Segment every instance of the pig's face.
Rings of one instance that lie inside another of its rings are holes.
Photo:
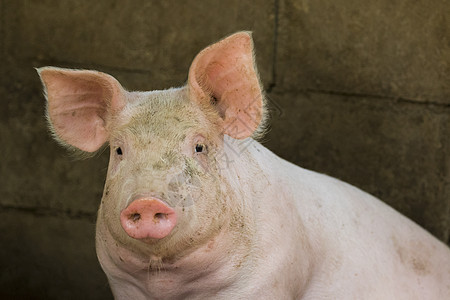
[[[48,103],[48,118],[51,129],[57,140],[67,147],[79,149],[86,152],[95,152],[107,141],[110,145],[110,162],[103,196],[99,212],[99,222],[113,239],[115,245],[146,256],[155,256],[161,258],[176,258],[205,243],[223,230],[247,230],[240,224],[249,223],[243,220],[251,214],[243,211],[246,206],[242,200],[238,173],[228,169],[225,140],[248,138],[257,131],[263,118],[263,97],[254,63],[252,42],[249,33],[237,33],[205,49],[197,55],[191,66],[187,85],[181,88],[150,92],[127,92],[112,76],[94,71],[71,70],[48,67],[38,70],[46,90]]]
[[[99,213],[118,242],[136,247],[157,256],[169,257],[201,244],[215,234],[226,221],[221,218],[230,214],[226,211],[235,205],[231,205],[230,189],[226,189],[220,174],[223,137],[219,126],[208,119],[208,112],[201,109],[189,100],[187,90],[184,88],[138,94],[130,94],[130,102],[110,121],[110,161],[103,199]],[[132,238],[124,231],[119,220],[121,212],[134,200],[147,197],[154,197],[161,200],[174,209],[177,217],[176,225],[168,236],[162,239],[148,238],[137,240]]]

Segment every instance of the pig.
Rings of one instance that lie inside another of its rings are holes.
[[[72,151],[94,154],[106,144],[110,146],[110,158],[104,190],[98,213],[96,229],[96,249],[98,257],[116,299],[450,299],[450,249],[423,229],[376,198],[350,185],[331,177],[301,168],[278,157],[258,142],[267,123],[267,104],[255,63],[253,42],[250,32],[238,32],[206,48],[197,55],[190,66],[186,86],[147,92],[126,91],[114,77],[97,71],[44,67],[37,70],[43,83],[47,104],[47,117],[50,129],[57,141]]]

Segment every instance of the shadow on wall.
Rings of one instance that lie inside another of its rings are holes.
[[[446,16],[446,1],[404,0],[393,3],[387,0],[364,4],[350,0],[330,1],[287,0],[265,1],[219,1],[182,3],[178,1],[135,1],[128,3],[105,1],[62,1],[50,0],[38,2],[0,0],[1,86],[0,132],[3,148],[0,192],[1,236],[0,265],[4,266],[0,276],[1,298],[47,299],[74,298],[111,299],[109,287],[95,256],[94,236],[96,212],[101,196],[107,164],[107,152],[87,161],[76,161],[52,140],[47,132],[44,117],[44,101],[39,80],[33,68],[48,65],[66,67],[96,69],[112,74],[130,90],[151,90],[183,85],[193,56],[205,46],[237,30],[252,30],[255,41],[258,67],[272,105],[272,127],[265,139],[267,146],[279,155],[302,166],[343,179],[383,199],[449,244],[450,223],[449,154],[450,45],[447,40],[450,20]]]

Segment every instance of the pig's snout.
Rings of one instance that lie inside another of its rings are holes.
[[[170,234],[170,233],[176,224],[176,214],[173,208],[170,207],[161,200],[154,198],[144,198],[135,200],[128,205],[121,213],[120,218],[122,227],[129,236],[136,239],[160,239],[165,237]]]

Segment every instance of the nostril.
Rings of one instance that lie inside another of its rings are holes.
[[[141,215],[138,213],[134,213],[130,215],[129,218],[131,220],[134,222],[136,222],[140,220],[141,219]]]
[[[159,222],[159,221],[167,219],[167,214],[161,213],[156,213],[154,216],[154,222]]]

